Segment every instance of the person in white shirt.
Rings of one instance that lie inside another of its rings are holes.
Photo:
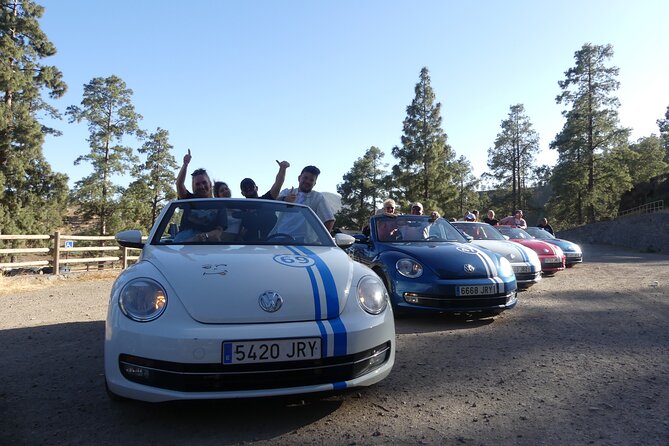
[[[318,168],[314,166],[305,166],[298,178],[298,187],[297,191],[293,186],[289,189],[285,189],[279,193],[278,200],[282,200],[306,205],[312,209],[330,232],[333,230],[335,219],[333,209],[322,194],[313,190],[320,172]],[[277,232],[290,233],[299,233],[301,228],[305,224],[301,219],[297,220],[286,216],[279,223]],[[299,218],[299,214],[294,216]]]

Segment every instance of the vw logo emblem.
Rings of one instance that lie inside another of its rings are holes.
[[[259,296],[259,305],[264,311],[272,313],[278,311],[281,307],[283,303],[283,299],[277,292],[273,291],[267,291]]]
[[[473,273],[475,271],[475,267],[473,265],[469,264],[465,264],[464,266],[464,270],[468,273]]]

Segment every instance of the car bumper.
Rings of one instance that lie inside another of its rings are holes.
[[[221,325],[191,323],[188,327],[166,331],[120,318],[107,323],[105,346],[105,376],[110,392],[123,397],[152,402],[187,399],[216,399],[261,397],[324,392],[374,384],[389,375],[394,363],[395,353],[393,313],[388,309],[383,317],[361,318],[355,321],[339,321],[345,328],[345,352],[336,355],[326,339],[323,344],[325,352],[322,358],[316,360],[230,365],[222,365],[222,346],[224,340],[279,339],[289,337],[321,337],[323,323],[303,322],[276,324]]]
[[[403,282],[395,285],[390,294],[396,308],[403,310],[437,312],[463,313],[476,312],[499,311],[513,308],[517,303],[517,287],[515,282],[499,284],[501,292],[493,295],[471,296],[456,296],[455,290],[456,286],[469,286],[477,283],[446,283],[412,284]]]
[[[519,288],[526,288],[538,282],[542,279],[541,270],[540,271],[525,273],[516,273],[516,278],[517,284]]]
[[[565,252],[565,257],[566,257],[565,261],[566,265],[572,265],[583,262],[582,253],[579,253]]]

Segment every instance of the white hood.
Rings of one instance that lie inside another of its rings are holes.
[[[328,247],[268,246],[150,246],[145,249],[143,259],[155,265],[164,275],[168,283],[176,292],[177,296],[168,296],[168,306],[170,298],[178,297],[193,318],[201,323],[260,323],[322,320],[337,317],[343,308],[351,286],[353,264],[344,251],[338,248]],[[269,312],[262,309],[259,303],[260,296],[267,291],[279,294],[283,302],[276,312]]]
[[[513,265],[519,265],[529,263],[533,264],[540,268],[540,262],[538,257],[535,252],[523,246],[513,242],[500,240],[473,240],[472,243],[476,245],[490,250],[505,257]]]

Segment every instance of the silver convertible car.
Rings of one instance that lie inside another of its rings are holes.
[[[343,249],[355,241],[351,236],[338,233],[334,240],[311,209],[302,205],[267,200],[195,199],[176,201],[165,207],[144,243],[140,231],[125,231],[115,236],[122,246],[143,248],[139,261],[120,275],[112,288],[106,324],[104,350],[105,379],[110,395],[154,402],[183,399],[209,399],[254,397],[330,391],[374,384],[389,375],[395,359],[394,318],[382,280],[367,267],[351,260]]]

